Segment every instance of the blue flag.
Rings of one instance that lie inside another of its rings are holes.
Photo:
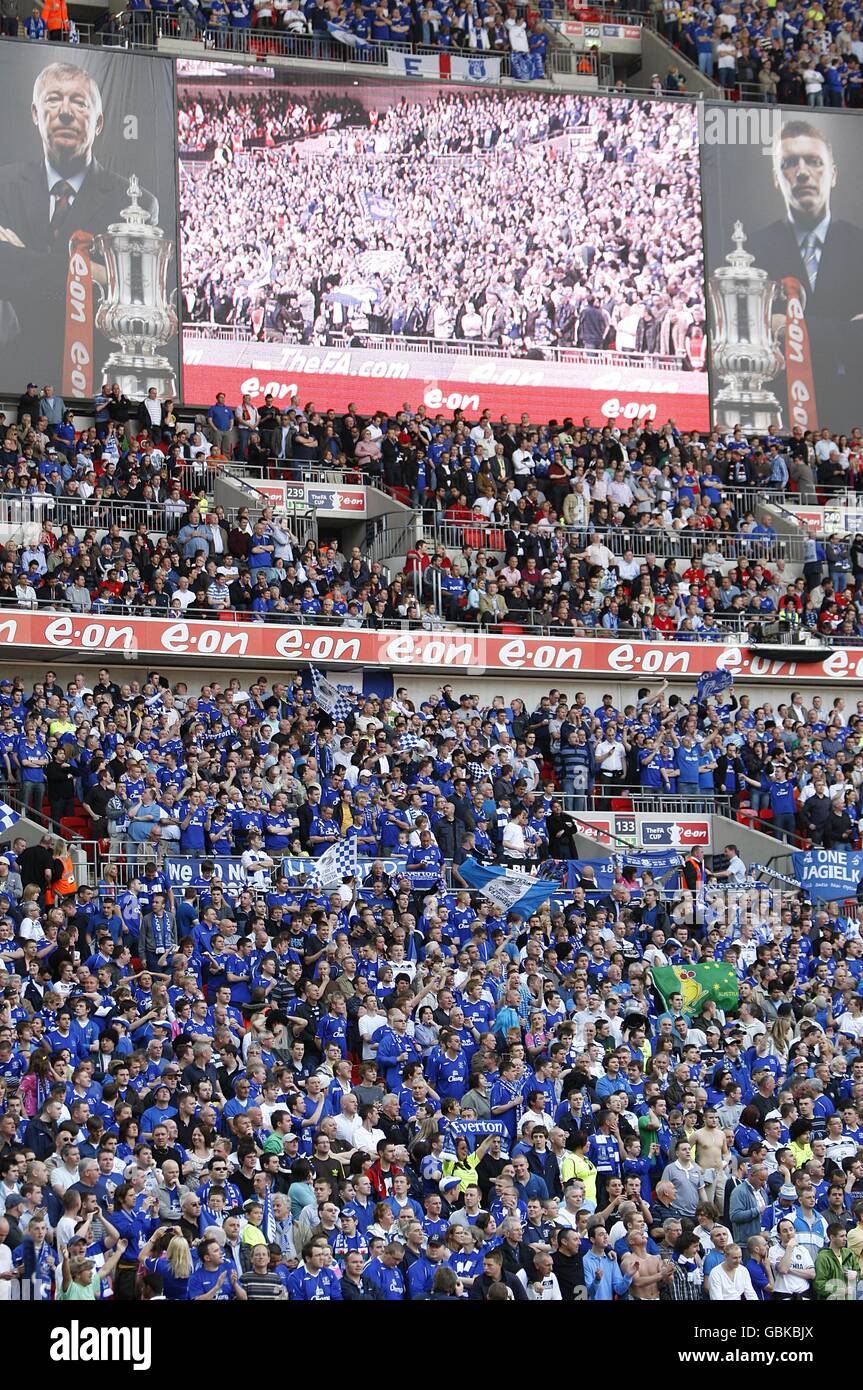
[[[608,892],[612,887],[614,880],[613,866],[608,859],[567,860],[567,868],[566,887],[570,889],[577,887],[584,867],[591,867],[594,871],[596,889],[603,892]]]
[[[456,1138],[467,1137],[471,1153],[476,1147],[477,1139],[481,1141],[491,1135],[497,1135],[508,1144],[508,1132],[501,1120],[457,1120],[448,1123],[445,1131],[443,1153],[445,1157],[450,1158],[456,1154]]]
[[[554,881],[535,878],[528,874],[507,869],[504,865],[482,865],[469,857],[459,867],[459,873],[469,886],[478,890],[490,901],[499,906],[507,913],[514,913],[527,917],[537,910],[551,895],[554,890]]]
[[[837,849],[792,853],[792,861],[796,882],[810,898],[828,900],[855,896],[858,883],[863,877],[863,852]]]
[[[364,215],[368,220],[388,222],[394,220],[397,214],[396,204],[390,199],[380,194],[366,190],[360,190],[358,197],[359,204]]]
[[[367,40],[348,29],[329,20],[326,25],[330,35],[339,42],[346,46],[361,49],[366,49],[370,46]]]
[[[614,856],[622,867],[631,867],[637,870],[649,870],[656,878],[680,866],[683,861],[682,855],[672,851],[648,851],[642,852],[626,851]]]
[[[730,672],[722,670],[703,673],[699,678],[697,684],[697,697],[699,702],[703,703],[709,698],[720,693],[733,685],[733,677]]]
[[[513,79],[521,81],[529,81],[542,80],[544,76],[544,64],[542,55],[537,52],[530,53],[514,52],[510,56],[510,74]]]

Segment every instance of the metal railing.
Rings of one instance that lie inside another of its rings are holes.
[[[588,535],[597,530],[603,544],[618,558],[630,550],[635,558],[654,556],[659,559],[689,560],[714,550],[721,556],[723,562],[748,561],[774,561],[779,558],[793,564],[803,564],[805,537],[780,535],[769,537],[715,531],[677,532],[665,529],[643,530],[600,529],[589,524],[583,527],[570,527],[556,522],[554,529],[563,531],[568,539],[576,538],[586,546]],[[478,516],[464,521],[436,520],[433,525],[424,524],[423,531],[427,543],[457,550],[465,548],[489,550],[503,554],[505,525]]]
[[[631,802],[631,806],[623,807],[616,805],[613,809],[617,815],[655,813],[672,817],[676,815],[689,815],[732,814],[731,799],[729,795],[706,792],[694,796],[660,794],[654,789],[632,784],[616,784],[602,787],[595,786],[586,793],[580,794],[574,799],[588,803],[573,809],[566,803],[566,812],[577,818],[579,812],[604,813],[611,809],[611,800],[618,804],[621,800]],[[562,793],[556,793],[557,799],[567,803],[574,798],[566,797]],[[610,833],[603,829],[603,835]]]
[[[115,25],[108,30],[85,25],[78,26],[79,42],[154,50],[162,39],[196,42],[216,55],[253,57],[259,61],[283,58],[387,68],[390,50],[417,56],[456,52],[468,57],[500,60],[502,77],[511,77],[511,54],[509,50],[453,49],[441,44],[419,44],[399,38],[382,42],[342,42],[328,34],[316,32],[289,33],[262,25],[248,28],[214,27],[200,28],[182,9],[176,17],[138,12],[118,16]],[[596,76],[599,70],[598,55],[591,51],[578,55],[579,67],[573,70],[568,52],[551,49],[545,54],[545,76],[551,81],[556,74]]]
[[[139,11],[121,13],[102,25],[76,21],[74,44],[86,46],[130,49],[152,53],[159,50],[162,40],[175,40],[198,45],[213,58],[266,60],[297,59],[313,62],[388,69],[390,50],[417,56],[438,56],[453,52],[461,56],[499,61],[502,80],[512,78],[512,54],[510,50],[458,49],[439,44],[419,44],[399,40],[365,43],[343,43],[328,34],[312,33],[292,34],[257,26],[247,29],[224,27],[199,28],[185,10],[180,10],[176,17]],[[568,46],[548,48],[544,58],[544,79],[548,84],[565,77],[601,79],[610,89],[614,78],[611,64],[593,49],[579,52]],[[629,16],[619,22],[641,24],[642,16]]]
[[[69,523],[77,533],[88,530],[101,531],[116,526],[122,531],[134,533],[143,525],[152,536],[173,535],[188,521],[189,511],[198,505],[196,499],[184,500],[180,509],[173,504],[105,499],[95,502],[62,497],[48,499],[52,505],[42,506],[42,499],[24,497],[19,499],[0,498],[0,525],[19,528],[53,529]],[[317,512],[302,502],[288,500],[277,508],[285,513],[299,540],[317,540]],[[249,488],[249,515],[252,520],[273,503],[254,488]],[[232,524],[238,520],[239,508],[212,505],[212,511]]]
[[[374,333],[366,331],[352,334],[332,329],[326,333],[325,347],[333,349],[361,346],[380,350],[486,359],[512,359],[512,348],[484,339],[438,338],[431,335]],[[599,349],[551,344],[538,346],[533,350],[540,355],[518,360],[519,371],[526,375],[541,372],[541,363],[548,362],[568,366],[590,366],[614,369],[639,368],[662,372],[677,372],[685,367],[685,358],[617,349]],[[249,324],[224,324],[196,320],[183,322],[184,335],[210,340],[241,343],[258,341]],[[300,330],[289,329],[276,334],[264,335],[265,341],[302,347],[307,345]]]
[[[368,535],[366,549],[366,558],[368,562],[384,561],[395,557],[404,556],[417,543],[419,522],[417,513],[411,513],[407,520],[403,520],[401,514],[391,513],[371,520],[367,527]]]
[[[380,474],[367,472],[359,465],[349,465],[342,467],[324,464],[308,464],[302,459],[279,458],[271,455],[265,464],[250,464],[244,460],[233,460],[222,475],[229,476],[234,480],[248,482],[284,481],[316,484],[373,488],[378,491],[389,492]]]
[[[656,641],[673,644],[684,641],[713,644],[737,644],[757,640],[750,630],[759,625],[755,619],[725,614],[714,614],[711,618],[712,627],[704,634],[698,631],[662,633],[660,639],[649,626],[629,626],[622,624],[616,629],[583,626],[575,615],[565,622],[534,609],[509,613],[497,623],[477,621],[472,612],[463,609],[455,622],[442,617],[442,571],[430,569],[422,577],[418,571],[400,576],[421,604],[433,604],[435,615],[418,614],[416,618],[383,618],[370,622],[348,620],[342,615],[306,614],[288,609],[259,613],[250,610],[220,609],[193,606],[184,612],[187,618],[206,620],[218,615],[221,619],[240,622],[260,622],[290,626],[357,628],[375,627],[393,631],[416,631],[432,624],[436,629],[465,633],[515,630],[529,636],[575,640],[619,642],[623,640]],[[147,604],[145,596],[129,604],[100,599],[93,600],[92,613],[118,617],[162,617],[165,612]],[[851,645],[863,647],[863,638],[843,639],[819,634],[818,644],[827,647]],[[41,612],[68,612],[70,603],[60,600],[40,601],[37,596],[37,609]],[[0,602],[3,612],[24,611],[17,602]]]
[[[562,22],[580,21],[588,24],[609,23],[655,28],[655,17],[651,14],[607,7],[603,4],[581,5],[560,3],[554,5],[550,23],[553,27]]]
[[[773,823],[772,817],[765,816],[760,812],[756,813],[747,806],[737,807],[731,806],[727,808],[720,808],[717,813],[734,820],[742,813],[746,828],[752,829],[784,843],[795,849],[805,848],[810,842],[807,833],[799,828],[792,832],[777,829]],[[778,855],[773,859],[779,859]]]

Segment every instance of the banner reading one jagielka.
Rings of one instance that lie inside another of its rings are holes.
[[[842,113],[726,103],[706,106],[702,116],[702,168],[711,322],[712,403],[714,426],[723,429],[740,424],[747,433],[821,427],[848,432],[859,420],[859,364],[863,335],[863,190],[859,181],[856,122]]]
[[[205,405],[222,389],[233,402],[246,392],[259,404],[265,394],[365,412],[423,404],[431,412],[533,412],[537,418],[590,416],[595,423],[674,419],[681,429],[707,427],[698,141],[694,106],[483,85],[498,60],[491,58],[412,57],[392,53],[393,67],[444,80],[411,81],[390,74],[353,83],[318,72],[178,61],[178,100],[186,400]],[[543,197],[518,197],[512,190],[542,187]]]
[[[41,44],[2,44],[0,52],[0,377],[7,386],[50,385],[66,400],[91,397],[107,379],[137,401],[154,385],[160,398],[176,395],[178,366],[176,222],[173,78],[170,61],[161,58]]]
[[[799,884],[812,899],[828,900],[855,896],[858,884],[863,878],[863,852],[839,849],[795,852],[792,856],[795,877]]]

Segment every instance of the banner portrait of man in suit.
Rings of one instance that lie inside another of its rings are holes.
[[[753,270],[764,271],[775,287],[771,318],[772,333],[785,361],[785,373],[766,383],[781,403],[783,428],[797,424],[847,432],[859,419],[859,366],[863,337],[863,201],[858,180],[852,176],[854,132],[841,116],[808,116],[804,120],[782,111],[769,150],[769,164],[760,145],[720,145],[703,150],[703,184],[708,247],[708,274],[712,276],[732,249],[732,232],[738,221],[746,234],[745,249],[753,258]]]
[[[161,226],[172,243],[175,239],[173,100],[169,71],[164,61],[114,54],[69,55],[69,49],[48,49],[57,56],[46,62],[44,46],[35,65],[26,47],[0,53],[0,363],[10,382],[30,378],[49,383],[73,397],[87,394],[71,385],[64,349],[70,342],[70,329],[84,319],[91,361],[85,378],[95,392],[102,385],[102,368],[113,346],[95,327],[96,310],[108,282],[97,238],[124,220],[132,174],[138,181],[137,201],[151,226]],[[86,297],[75,284],[77,270],[88,281]],[[29,113],[24,106],[24,81],[28,83]],[[171,289],[176,290],[176,264],[174,260]],[[176,361],[177,343],[168,346]]]

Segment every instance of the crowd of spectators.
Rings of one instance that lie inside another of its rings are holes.
[[[537,93],[447,92],[410,99],[395,90],[391,104],[373,108],[333,93],[308,101],[292,88],[219,90],[182,77],[179,91],[184,292],[188,322],[232,325],[250,338],[310,343],[371,342],[383,335],[421,338],[431,347],[466,342],[516,355],[554,348],[610,349],[676,360],[687,368],[703,357],[703,266],[694,111],[669,103]],[[545,196],[513,199],[512,188],[533,188],[541,180]],[[244,199],[232,201],[241,149]],[[211,217],[213,205],[232,207],[227,221]]]
[[[863,104],[863,14],[856,0],[841,4],[778,3],[774,5],[737,0],[705,5],[687,4],[674,0],[660,0],[661,29],[703,73],[727,88],[741,86],[747,98],[771,103],[858,108]]]
[[[496,0],[427,0],[382,0],[376,4],[357,0],[235,0],[129,0],[124,11],[102,11],[88,17],[87,40],[115,47],[129,43],[149,48],[161,37],[200,38],[208,47],[265,53],[274,51],[321,58],[360,61],[369,45],[412,45],[446,51],[532,54],[540,60],[539,76],[549,39],[538,20],[552,18],[553,0],[499,4]],[[66,0],[43,0],[23,23],[23,34],[31,41],[79,42],[81,31],[69,15]],[[1,33],[15,38],[19,31],[19,16],[11,11],[2,17]]]
[[[545,53],[548,38],[536,21],[552,17],[553,0],[540,0],[540,4],[500,3],[495,0],[427,0],[381,0],[377,4],[364,0],[194,0],[129,0],[124,19],[135,42],[149,44],[157,34],[187,38],[202,37],[213,47],[270,52],[280,40],[277,51],[304,52],[297,47],[292,49],[289,40],[307,38],[315,43],[307,51],[313,56],[362,58],[362,50],[369,45],[414,45],[442,50],[502,53]]]
[[[367,736],[380,701],[363,701],[359,723],[363,736],[354,772],[350,762],[359,739],[341,731],[311,738],[311,755],[318,765],[318,790],[308,795],[291,773],[299,753],[289,716],[302,691],[255,682],[247,693],[236,678],[225,695],[206,688],[196,703],[185,691],[163,693],[159,681],[118,686],[102,671],[92,691],[81,676],[64,692],[54,678],[26,696],[20,681],[1,681],[0,773],[9,801],[41,817],[47,796],[56,833],[80,802],[95,840],[110,838],[112,853],[126,855],[241,853],[251,826],[260,830],[266,855],[321,853],[337,837],[358,835],[361,854],[400,854],[421,843],[458,867],[469,855],[491,861],[498,851],[530,867],[574,854],[572,816],[629,795],[645,805],[661,798],[686,798],[702,810],[721,797],[734,809],[746,807],[761,828],[782,838],[828,848],[859,848],[863,818],[863,699],[852,712],[842,697],[813,696],[808,706],[799,691],[775,705],[728,691],[704,704],[684,703],[664,685],[618,708],[610,694],[594,710],[583,693],[549,692],[529,713],[519,699],[506,706],[501,696],[485,711],[472,696],[455,701],[448,685],[414,711],[402,698],[382,701],[383,716],[396,735]],[[143,799],[149,813],[130,826],[130,807]],[[208,752],[217,735],[225,747]]]
[[[354,697],[347,719],[334,721],[316,704],[306,679],[208,682],[197,693],[152,671],[140,685],[100,669],[96,680],[0,681],[5,759],[36,777],[48,758],[51,811],[78,795],[104,834],[122,812],[129,883],[119,887],[115,868],[76,888],[56,844],[13,839],[0,867],[0,1298],[351,1301],[457,1298],[528,1301],[852,1298],[863,1245],[863,949],[857,905],[717,890],[746,884],[749,871],[733,846],[708,866],[698,850],[679,869],[690,899],[621,859],[611,888],[600,892],[589,864],[527,918],[466,889],[457,869],[465,857],[526,866],[536,851],[571,858],[570,829],[556,786],[554,740],[614,733],[610,696],[593,712],[551,690],[530,713],[522,702],[431,689],[427,699]],[[734,965],[740,1007],[726,1014],[710,999],[687,1015],[682,994],[655,995],[651,969],[715,960]],[[658,722],[686,747],[690,706],[666,706],[664,689],[643,692],[624,720]],[[318,888],[313,863],[343,837],[357,838],[360,875]],[[747,743],[772,721],[768,705],[750,713],[743,697],[736,715]],[[170,871],[175,854],[192,870],[181,887]],[[243,865],[239,880],[222,872],[225,854]]]
[[[232,612],[259,621],[336,623],[349,627],[534,624],[566,636],[637,634],[649,639],[716,640],[730,631],[808,630],[837,642],[855,643],[863,636],[859,590],[863,577],[863,536],[797,534],[790,560],[760,497],[811,502],[858,488],[863,479],[859,429],[849,438],[795,429],[790,436],[679,432],[673,423],[626,428],[522,419],[431,415],[422,407],[362,417],[351,407],[344,414],[244,397],[234,406],[221,393],[208,411],[184,423],[173,400],[130,401],[106,382],[95,402],[95,425],[76,430],[72,413],[51,389],[30,384],[19,400],[15,425],[0,418],[0,502],[10,523],[26,523],[2,548],[0,605],[128,614],[186,612],[193,617]],[[335,478],[375,481],[419,508],[432,541],[417,540],[401,568],[340,551],[336,539],[299,541],[285,515],[265,505],[230,516],[206,494],[213,469],[233,462],[259,475],[303,477],[305,467],[332,469]]]

